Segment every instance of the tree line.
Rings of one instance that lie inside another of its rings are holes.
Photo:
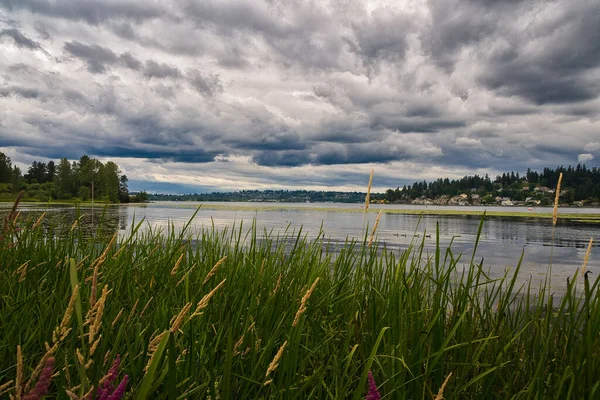
[[[555,168],[545,168],[540,172],[529,169],[523,176],[518,172],[511,171],[497,176],[493,179],[488,175],[483,176],[475,175],[471,176],[467,175],[459,179],[440,178],[433,182],[420,181],[394,189],[388,189],[386,193],[386,200],[393,202],[407,201],[423,197],[433,199],[443,196],[454,196],[464,193],[478,193],[481,197],[490,196],[499,196],[521,201],[531,196],[535,189],[555,188],[561,173],[563,174],[561,201],[568,203],[576,201],[600,201],[600,171],[597,167],[589,168],[584,164],[578,164],[574,166],[559,166]],[[548,191],[538,189],[540,196]]]
[[[0,151],[0,200],[11,200],[22,190],[26,191],[23,197],[27,200],[46,201],[50,199],[88,201],[92,199],[103,202],[122,203],[144,199],[145,193],[140,196],[134,197],[129,195],[127,175],[122,174],[117,164],[112,161],[102,162],[97,159],[84,155],[77,161],[70,161],[65,157],[56,162],[52,161],[44,162],[35,160],[24,174],[17,165],[12,165],[12,160]]]

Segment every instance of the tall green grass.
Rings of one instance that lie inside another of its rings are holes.
[[[25,380],[52,345],[55,328],[60,325],[75,287],[73,316],[67,322],[70,330],[55,349],[56,373],[49,397],[66,398],[67,388],[79,397],[98,384],[115,357],[121,355],[121,371],[129,375],[127,398],[146,399],[325,399],[364,398],[371,370],[384,399],[433,399],[449,373],[453,373],[443,391],[446,399],[534,398],[539,399],[600,399],[600,325],[599,280],[574,270],[562,299],[554,299],[548,287],[516,286],[522,254],[507,255],[516,267],[501,279],[488,277],[485,267],[477,263],[475,253],[466,258],[438,244],[432,255],[425,254],[424,242],[414,243],[403,252],[391,251],[376,243],[368,246],[369,236],[334,247],[323,236],[308,241],[300,230],[279,236],[241,225],[222,230],[208,229],[194,236],[187,227],[173,227],[163,232],[137,224],[114,240],[100,228],[92,238],[76,225],[65,234],[57,236],[43,223],[28,222],[6,232],[0,243],[0,386],[17,375],[17,345],[22,345]],[[103,335],[93,351],[89,340],[91,303],[98,302],[105,286],[109,288],[96,336]],[[297,316],[302,302],[306,309]]]

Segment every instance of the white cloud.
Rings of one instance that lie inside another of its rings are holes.
[[[470,147],[474,148],[481,147],[482,143],[480,139],[470,138],[464,137],[460,137],[456,139],[455,143],[457,146],[466,147]]]
[[[583,163],[591,161],[595,159],[594,155],[593,155],[589,153],[583,153],[578,155],[578,162]]]
[[[599,150],[600,150],[600,142],[588,142],[584,147],[584,151],[591,152],[595,152]]]

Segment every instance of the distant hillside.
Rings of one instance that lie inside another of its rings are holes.
[[[233,201],[248,202],[328,202],[351,203],[360,203],[365,201],[366,193],[356,192],[316,191],[298,190],[267,190],[263,191],[253,190],[243,190],[245,191],[225,192],[219,192],[203,194],[170,195],[168,194],[149,194],[149,199],[155,201],[220,201],[229,202]],[[371,198],[376,200],[385,198],[383,194],[374,194]]]
[[[529,170],[522,176],[517,172],[504,173],[492,180],[488,175],[482,177],[477,175],[464,177],[460,179],[453,180],[441,178],[432,182],[416,182],[410,185],[387,190],[385,197],[386,201],[392,203],[470,205],[498,204],[503,205],[551,205],[554,201],[554,191],[561,172],[563,176],[560,204],[596,206],[600,204],[600,170],[595,167],[590,169],[581,163],[576,166],[560,166],[555,169],[545,168],[540,172]]]

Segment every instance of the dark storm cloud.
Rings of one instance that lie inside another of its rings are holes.
[[[87,63],[88,70],[93,73],[102,73],[106,71],[107,67],[119,64],[131,69],[139,69],[142,63],[129,53],[125,53],[118,55],[108,48],[97,45],[89,45],[76,41],[66,42],[63,48],[70,54],[83,60]]]
[[[295,167],[305,165],[311,163],[311,158],[309,153],[301,150],[299,151],[276,151],[266,150],[258,153],[253,156],[253,161],[259,165],[266,166],[272,166]]]
[[[337,179],[343,184],[356,182],[362,164],[374,164],[402,176],[408,164],[414,176],[450,171],[497,170],[577,162],[579,155],[600,156],[583,148],[600,140],[600,17],[596,0],[539,0],[416,0],[411,2],[377,1],[352,2],[340,1],[298,2],[245,0],[219,1],[146,2],[139,0],[0,0],[0,46],[17,58],[0,61],[0,146],[12,146],[35,156],[86,153],[98,156],[153,160],[152,166],[176,163],[183,169],[199,164],[238,165],[240,175],[259,181],[266,170],[273,171],[267,179],[279,183],[277,167],[285,167],[280,175],[297,185],[323,184],[326,179]],[[289,171],[331,171],[329,178],[307,177]],[[343,170],[350,178],[340,178]]]
[[[82,20],[90,24],[96,25],[110,20],[124,18],[136,21],[141,21],[154,18],[165,15],[165,10],[158,8],[155,3],[148,2],[120,1],[111,0],[105,1],[94,1],[64,0],[59,1],[39,0],[0,0],[0,5],[10,11],[22,10],[26,10],[36,14],[52,17],[56,17],[71,20]]]
[[[7,29],[0,30],[0,38],[5,37],[11,37],[17,47],[22,48],[26,48],[32,50],[41,49],[41,45],[37,42],[25,36],[22,32],[15,28]]]

